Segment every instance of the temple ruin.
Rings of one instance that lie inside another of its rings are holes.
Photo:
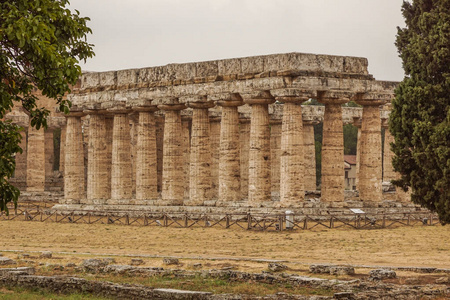
[[[391,163],[392,155],[388,145],[392,138],[387,129],[390,104],[397,82],[377,81],[368,72],[368,61],[364,58],[294,53],[271,55],[161,66],[148,68],[103,72],[85,72],[78,85],[68,97],[72,104],[70,115],[53,113],[49,120],[49,129],[45,132],[28,126],[28,116],[22,112],[12,112],[7,117],[28,130],[23,143],[24,153],[17,156],[16,183],[24,190],[30,192],[63,189],[64,195],[56,209],[69,210],[96,209],[168,209],[194,207],[297,209],[311,207],[311,199],[320,197],[320,201],[314,202],[317,207],[381,207],[386,200],[413,209],[405,192],[383,193],[383,183],[397,178]],[[343,124],[353,124],[358,127],[357,193],[344,190]],[[315,150],[313,125],[323,121],[322,174],[320,195],[316,186]],[[58,179],[53,176],[53,131],[60,128],[61,149]],[[317,100],[325,106],[301,105],[312,98]],[[342,107],[348,101],[354,101],[363,107]],[[384,158],[382,156],[382,126],[385,130]]]

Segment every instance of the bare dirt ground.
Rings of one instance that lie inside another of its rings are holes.
[[[214,258],[239,258],[284,260],[294,263],[321,263],[392,266],[405,266],[450,268],[450,226],[420,226],[373,230],[335,229],[310,231],[272,232],[249,231],[237,228],[233,229],[207,228],[165,228],[153,226],[143,227],[94,224],[70,224],[12,221],[0,221],[0,252],[10,250],[68,252],[75,257],[85,253],[96,255],[146,255],[175,256],[189,258],[201,257],[211,260],[214,265]],[[247,261],[245,266],[252,269],[252,263]],[[222,264],[229,260],[223,260]]]

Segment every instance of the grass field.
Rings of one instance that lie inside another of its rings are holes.
[[[450,268],[450,226],[420,226],[373,230],[338,229],[318,230],[314,231],[272,232],[248,231],[240,229],[202,228],[178,228],[144,227],[92,224],[70,224],[12,221],[0,221],[0,250],[8,250],[69,252],[75,255],[82,253],[91,253],[95,255],[107,254],[128,255],[150,255],[213,258],[256,258],[285,260],[300,263],[327,263],[395,266],[425,266],[443,268]]]

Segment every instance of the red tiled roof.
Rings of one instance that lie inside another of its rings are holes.
[[[350,164],[351,165],[356,165],[356,155],[344,155],[344,161]]]

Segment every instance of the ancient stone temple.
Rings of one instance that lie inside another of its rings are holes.
[[[381,132],[389,113],[382,108],[391,101],[396,82],[376,81],[368,72],[368,61],[364,58],[292,53],[171,65],[138,69],[83,74],[78,85],[68,97],[73,105],[62,127],[61,168],[64,172],[64,198],[60,202],[59,209],[95,208],[106,209],[183,206],[188,207],[237,207],[296,208],[305,207],[311,196],[318,197],[315,168],[314,124],[323,122],[321,203],[328,204],[342,203],[349,197],[344,189],[343,124],[360,124],[358,144],[358,182],[359,198],[351,194],[353,200],[375,203],[386,200],[382,189],[383,173]],[[45,137],[30,130],[28,137],[28,152],[33,145],[45,144]],[[27,170],[41,169],[46,160],[41,157],[27,159]],[[43,178],[27,173],[27,187],[34,188]],[[385,181],[396,176],[391,168],[385,166]],[[323,106],[303,105],[311,98],[317,99]],[[342,107],[348,101],[354,101],[362,107]],[[385,156],[391,159],[390,152],[385,150]],[[33,150],[33,156],[42,155]]]

